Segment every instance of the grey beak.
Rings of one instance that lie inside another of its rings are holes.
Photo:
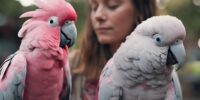
[[[185,59],[186,56],[185,49],[182,42],[181,43],[172,45],[169,49],[168,54],[167,61],[167,65],[171,65],[178,64],[177,66],[177,70],[178,70],[183,66]]]
[[[60,39],[61,37],[60,42],[60,47],[63,48],[67,45],[69,47],[70,47],[75,43],[77,36],[77,30],[74,23],[72,22],[68,22],[64,24],[61,29],[61,34]]]

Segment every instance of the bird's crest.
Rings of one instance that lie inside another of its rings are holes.
[[[71,5],[72,4],[70,4],[64,0],[34,0],[34,5],[39,8],[34,11],[29,11],[24,13],[19,17],[22,18],[28,17],[32,18],[30,19],[25,22],[24,23],[22,29],[21,28],[18,34],[19,37],[24,37],[24,32],[28,29],[25,27],[23,27],[34,20],[42,20],[46,21],[48,20],[50,16],[55,16],[59,17],[59,21],[61,25],[63,24],[66,19],[75,21],[77,18],[76,12],[75,11]],[[36,26],[34,25],[28,25],[31,26]]]
[[[38,9],[34,11],[30,11],[25,13],[20,16],[20,18],[27,17],[35,17],[33,18],[42,17],[55,15],[59,15],[57,14],[64,12],[62,11],[70,8],[68,6],[70,5],[71,6],[68,2],[67,4],[65,0],[33,0],[35,1],[34,4],[37,8],[38,6]],[[66,14],[61,14],[64,15]],[[66,10],[65,12],[67,12]]]

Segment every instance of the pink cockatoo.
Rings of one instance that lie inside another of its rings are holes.
[[[30,11],[25,13],[20,16],[22,18],[27,17],[31,18],[25,22],[17,35],[22,38],[21,44],[18,51],[9,57],[3,62],[0,73],[0,100],[69,100],[71,91],[71,79],[70,72],[68,64],[68,52],[69,47],[73,45],[76,39],[77,31],[74,23],[77,19],[77,15],[73,7],[69,3],[64,0],[35,0],[35,5],[39,8],[34,11]]]
[[[114,55],[108,62],[104,68],[102,72],[100,77],[99,86],[97,94],[98,100],[182,100],[182,92],[180,87],[180,83],[176,72],[176,68],[180,68],[182,66],[173,66],[176,64],[180,64],[180,65],[184,63],[185,54],[185,50],[183,45],[183,41],[186,35],[185,27],[179,19],[175,17],[163,15],[164,16],[157,16],[150,18],[138,25],[134,31],[127,37],[125,42],[121,44],[121,45]]]

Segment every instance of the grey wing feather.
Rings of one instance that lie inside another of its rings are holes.
[[[113,88],[114,87],[109,86],[109,84],[102,83],[100,89],[99,87],[98,96],[98,100],[110,100],[111,96],[112,96]]]
[[[123,93],[122,88],[117,86],[112,83],[112,80],[113,70],[114,72],[113,68],[115,68],[115,64],[113,64],[113,59],[110,59],[104,68],[101,74],[99,86],[98,96],[98,100],[120,100],[122,99],[122,95]]]
[[[72,81],[71,83],[72,79],[71,72],[69,66],[70,65],[68,65],[64,67],[64,71],[65,75],[64,76],[64,80],[63,89],[61,95],[61,100],[71,100],[72,90]]]
[[[0,93],[0,100],[22,100],[23,98],[23,93],[25,85],[26,68],[27,66],[25,57],[21,54],[19,54],[15,53],[7,58],[1,66],[0,75]],[[19,63],[16,63],[17,62]]]
[[[7,57],[6,60],[1,64],[1,66],[0,66],[0,75],[3,76],[3,74],[1,74],[5,72],[8,66],[10,66],[11,63],[11,61],[16,54],[13,54]],[[2,66],[6,65],[5,67]],[[6,64],[8,64],[7,66]],[[5,68],[5,67],[7,67]],[[2,77],[1,78],[2,78]]]
[[[172,79],[175,89],[175,99],[173,100],[182,100],[182,90],[180,84],[179,79],[176,72],[174,71],[176,70],[173,70],[172,75]]]
[[[111,71],[109,64],[110,66],[109,62],[112,60],[108,61],[108,65],[107,63],[103,70],[101,74],[99,87],[98,96],[98,100],[110,100],[111,95],[112,97],[113,87],[111,86],[112,85],[106,82],[106,81],[110,76],[111,78],[112,71],[112,69]]]

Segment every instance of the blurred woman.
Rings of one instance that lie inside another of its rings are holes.
[[[157,11],[156,0],[88,0],[89,8],[89,13],[84,30],[83,34],[81,34],[81,40],[79,44],[80,49],[74,50],[70,53],[70,64],[72,71],[72,75],[73,79],[72,81],[73,87],[73,91],[72,100],[94,100],[97,85],[100,74],[105,64],[112,56],[118,48],[123,41],[125,41],[126,36],[130,34],[138,24],[150,17],[155,16]]]

